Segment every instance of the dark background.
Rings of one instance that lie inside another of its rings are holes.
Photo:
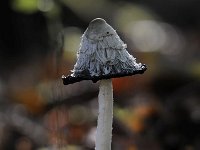
[[[81,36],[91,20],[97,17],[102,17],[112,26],[116,29],[120,37],[128,46],[128,51],[140,62],[147,64],[148,69],[143,75],[139,75],[117,79],[113,79],[114,91],[114,110],[113,139],[112,146],[113,150],[200,150],[200,86],[199,82],[200,76],[200,12],[198,0],[168,0],[164,1],[156,0],[83,0],[1,0],[0,5],[0,129],[0,150],[40,150],[53,148],[58,149],[63,149],[87,150],[94,149],[94,135],[98,108],[97,103],[98,83],[94,84],[90,81],[85,81],[67,86],[62,85],[61,75],[69,75],[76,61],[76,52],[79,46]]]

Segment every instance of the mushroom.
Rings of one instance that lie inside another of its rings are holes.
[[[136,63],[136,59],[128,53],[126,44],[122,41],[116,32],[104,19],[100,18],[96,18],[90,22],[88,27],[84,33],[82,37],[81,43],[77,55],[77,61],[71,74],[66,77],[63,74],[62,78],[65,85],[72,84],[84,80],[92,80],[94,83],[100,80],[100,89],[98,97],[99,107],[99,111],[97,127],[96,140],[96,150],[111,150],[112,129],[113,111],[113,95],[112,78],[115,78],[145,73],[143,72],[147,70],[146,65],[140,63]]]

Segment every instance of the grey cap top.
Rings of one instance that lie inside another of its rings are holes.
[[[107,22],[103,19],[101,18],[96,18],[92,20],[89,24],[89,26],[93,25],[104,24]]]

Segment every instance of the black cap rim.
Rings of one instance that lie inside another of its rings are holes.
[[[94,83],[95,83],[100,80],[106,79],[117,78],[128,76],[130,76],[138,74],[142,74],[147,70],[147,66],[144,64],[143,64],[140,69],[136,70],[134,70],[131,72],[125,72],[114,74],[109,74],[98,76],[77,76],[77,77],[69,75],[67,77],[63,75],[62,77],[63,83],[64,85],[68,85],[71,84],[85,80],[90,80]]]

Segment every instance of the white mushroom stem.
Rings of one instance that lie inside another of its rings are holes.
[[[96,146],[95,150],[111,150],[112,132],[113,113],[113,93],[112,80],[110,79],[106,79],[108,80],[101,80],[100,83],[100,89],[98,98],[99,106],[99,111],[97,127],[96,140]]]

